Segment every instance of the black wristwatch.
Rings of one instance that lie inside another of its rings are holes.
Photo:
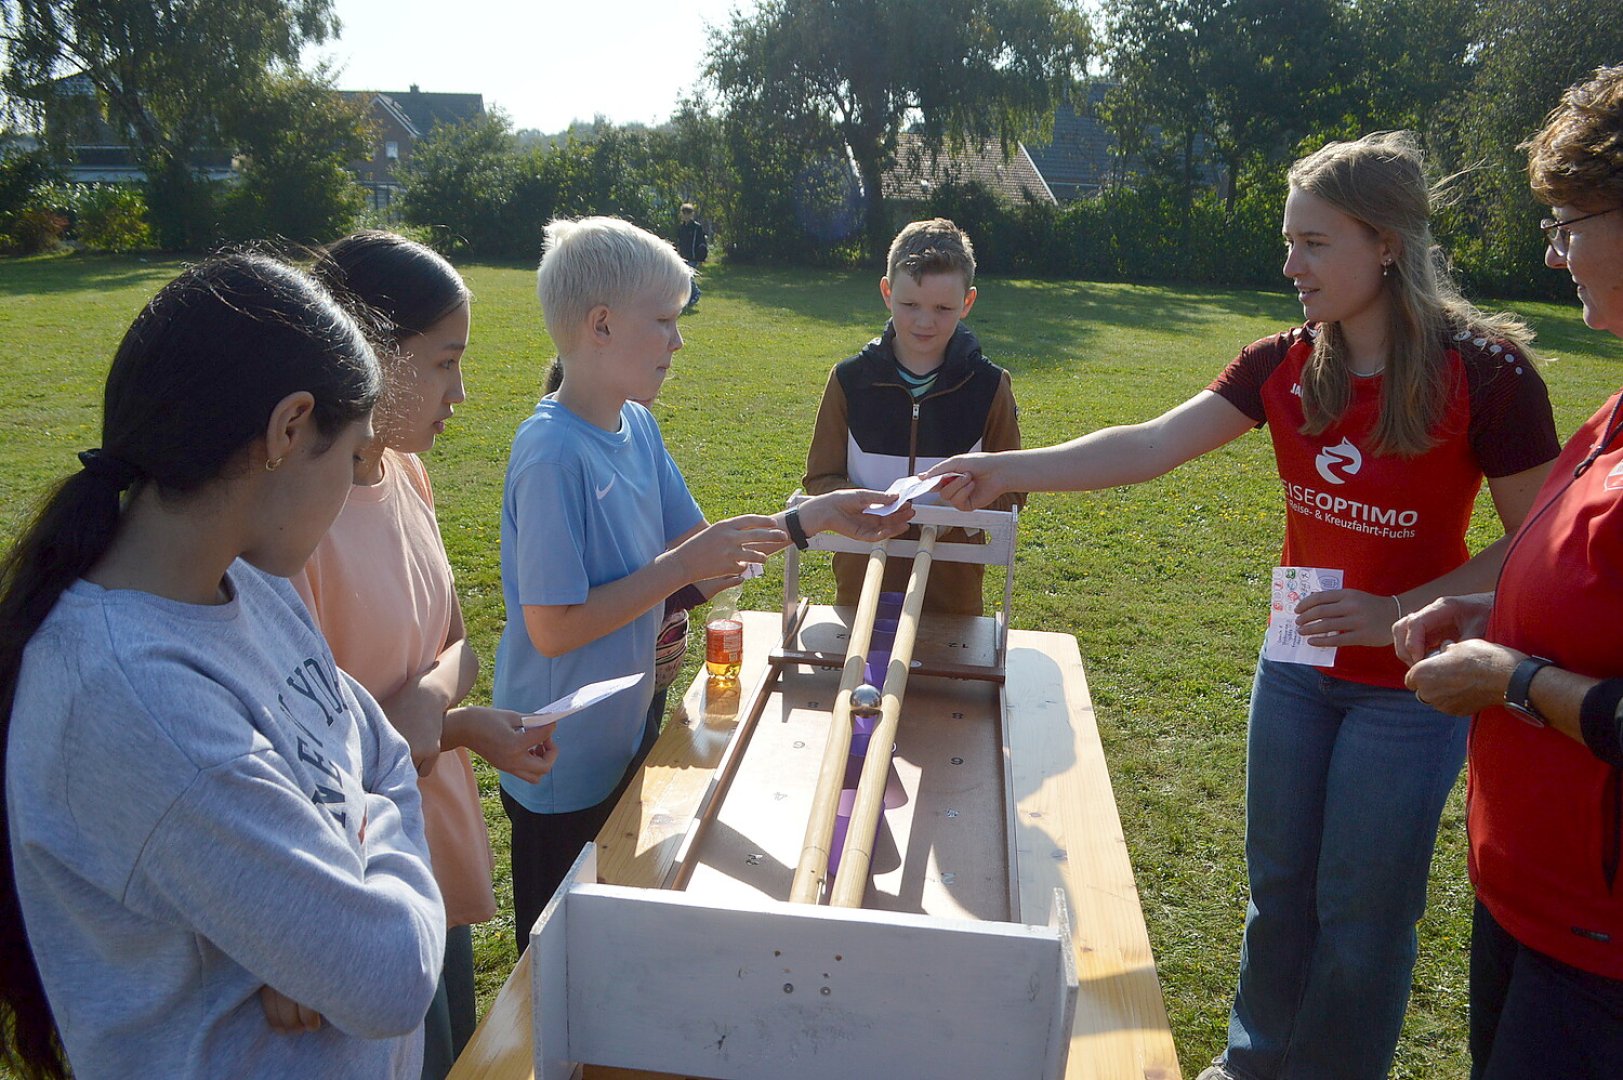
[[[1504,695],[1504,704],[1507,709],[1535,727],[1547,727],[1547,720],[1531,702],[1530,694],[1531,683],[1538,672],[1554,662],[1548,659],[1536,656],[1528,656],[1518,663],[1509,680]]]
[[[809,547],[809,539],[800,521],[799,507],[795,507],[788,510],[785,517],[785,526],[788,533],[797,548],[805,552]]]

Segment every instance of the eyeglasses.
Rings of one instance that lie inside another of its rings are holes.
[[[1605,215],[1623,208],[1614,207],[1609,209],[1566,220],[1547,218],[1540,221],[1540,228],[1544,233],[1551,249],[1559,256],[1563,258],[1567,255],[1571,238],[1570,229],[1572,225]]]

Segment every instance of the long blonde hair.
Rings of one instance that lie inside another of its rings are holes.
[[[1422,151],[1411,131],[1377,132],[1351,142],[1333,142],[1295,163],[1288,174],[1291,187],[1314,195],[1392,241],[1392,263],[1382,283],[1389,296],[1389,352],[1384,375],[1380,410],[1373,434],[1373,452],[1408,457],[1419,455],[1436,444],[1435,430],[1444,413],[1451,388],[1442,355],[1455,335],[1511,342],[1529,355],[1534,332],[1515,314],[1482,312],[1464,298],[1452,278],[1445,255],[1432,239],[1429,216],[1435,193],[1424,177]],[[1351,402],[1353,376],[1347,362],[1348,347],[1338,322],[1325,325],[1301,378],[1305,434],[1318,435],[1340,419]]]

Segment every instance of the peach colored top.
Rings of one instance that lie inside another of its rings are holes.
[[[455,607],[452,573],[439,531],[427,474],[417,456],[384,451],[384,479],[376,485],[352,487],[344,508],[295,583],[332,648],[336,661],[381,702],[392,696],[413,676],[430,667],[444,647]],[[435,877],[445,898],[448,927],[488,921],[497,912],[492,887],[493,860],[478,790],[467,751],[461,747],[442,753],[430,775],[419,780],[426,830]]]

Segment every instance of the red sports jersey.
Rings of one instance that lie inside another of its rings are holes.
[[[1522,943],[1580,969],[1623,980],[1623,819],[1623,771],[1598,759],[1585,745],[1551,729],[1534,727],[1500,707],[1479,713],[1472,725],[1468,778],[1471,875],[1479,896],[1502,927]],[[1617,619],[1623,608],[1623,438],[1617,435],[1616,396],[1569,441],[1512,545],[1504,565],[1487,634],[1488,639],[1551,660],[1564,669],[1597,678],[1623,676],[1623,636]],[[1580,476],[1573,476],[1580,464],[1600,447],[1604,450]]]
[[[1380,406],[1381,376],[1354,379],[1352,400],[1341,420],[1317,436],[1306,436],[1299,378],[1311,354],[1317,328],[1310,324],[1251,344],[1208,387],[1270,431],[1286,499],[1286,529],[1281,564],[1341,569],[1345,588],[1390,595],[1421,585],[1459,566],[1468,556],[1464,538],[1482,478],[1511,475],[1550,460],[1560,451],[1546,389],[1534,366],[1512,347],[1480,339],[1452,341],[1445,351],[1448,401],[1431,449],[1413,458],[1379,455],[1369,449]],[[1391,647],[1339,647],[1331,675],[1357,682],[1401,689],[1406,670]]]

